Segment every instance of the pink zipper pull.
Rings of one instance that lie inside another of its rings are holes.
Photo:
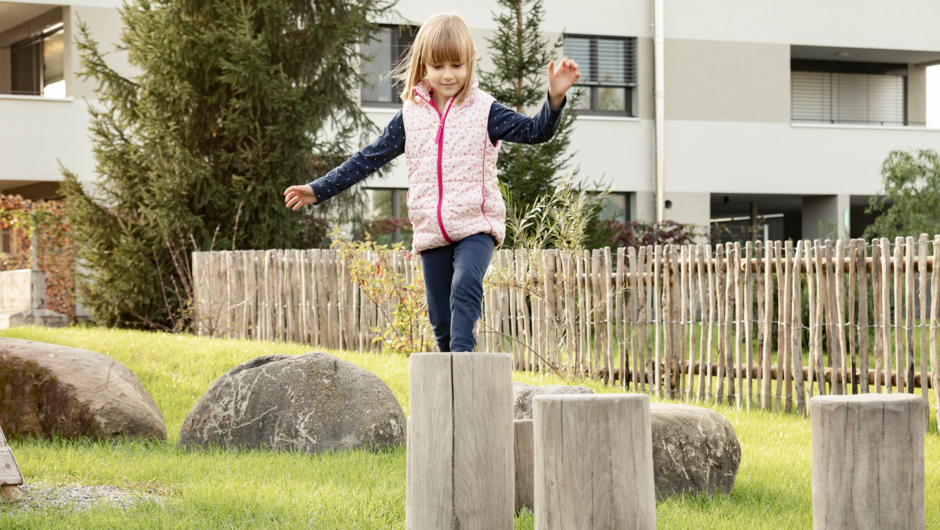
[[[435,143],[439,145],[440,145],[442,141],[443,132],[444,126],[443,128],[443,123],[442,121],[439,125],[438,131],[436,137]]]

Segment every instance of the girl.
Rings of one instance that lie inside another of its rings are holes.
[[[482,310],[483,280],[494,250],[504,240],[506,209],[497,185],[496,162],[501,141],[531,144],[548,141],[555,133],[566,101],[565,93],[580,76],[577,64],[564,57],[556,69],[553,59],[548,66],[548,97],[537,116],[530,118],[506,108],[478,88],[478,81],[473,76],[476,53],[469,27],[458,14],[441,14],[428,19],[420,28],[406,57],[395,69],[394,76],[402,86],[403,107],[374,142],[323,177],[307,185],[289,187],[284,191],[286,207],[296,210],[304,205],[321,203],[363,179],[401,154],[407,155],[409,180],[408,213],[414,230],[413,251],[421,254],[430,322],[440,351],[471,352],[476,345],[475,326]]]

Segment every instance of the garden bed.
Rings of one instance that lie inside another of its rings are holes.
[[[88,349],[114,357],[132,370],[159,406],[166,422],[168,442],[102,442],[24,439],[9,440],[27,481],[27,503],[33,492],[76,491],[81,495],[97,492],[119,496],[124,502],[89,502],[85,504],[45,502],[24,510],[24,504],[0,504],[0,528],[70,527],[201,528],[404,528],[405,486],[405,447],[376,453],[361,451],[318,455],[248,451],[186,451],[175,447],[183,419],[204,391],[225,371],[252,357],[273,353],[300,354],[313,349],[306,346],[255,341],[211,339],[181,335],[80,328],[63,329],[19,328],[3,331],[0,335]],[[656,505],[659,528],[811,528],[811,465],[809,421],[801,417],[710,406],[729,418],[742,445],[742,462],[731,496],[672,499]],[[387,383],[408,415],[408,362],[405,356],[328,352],[374,372]],[[933,422],[926,440],[927,528],[940,527],[940,437]],[[562,384],[558,377],[515,372],[512,379],[530,384]],[[516,519],[516,529],[533,528],[532,514],[524,514]],[[611,390],[588,380],[582,384],[603,393]]]

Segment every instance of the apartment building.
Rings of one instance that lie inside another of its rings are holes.
[[[665,218],[705,226],[716,219],[729,225],[751,223],[757,217],[771,239],[809,237],[834,233],[858,236],[868,221],[863,209],[881,187],[880,166],[891,149],[940,148],[940,124],[927,124],[927,98],[940,103],[940,94],[928,94],[927,69],[940,63],[940,3],[917,0],[774,0],[765,2],[661,0],[663,86],[662,143],[656,143],[654,0],[599,0],[592,2],[545,1],[545,36],[551,41],[564,34],[565,52],[580,63],[588,96],[581,101],[572,144],[581,178],[612,185],[611,215],[654,222],[661,202]],[[88,136],[88,104],[95,104],[93,83],[75,77],[80,61],[73,41],[79,19],[88,24],[95,38],[106,46],[118,42],[121,29],[117,0],[83,0],[62,5],[31,1],[0,3],[0,190],[33,198],[56,196],[60,162],[91,182],[95,165]],[[401,106],[385,75],[408,43],[414,26],[445,8],[462,14],[474,32],[483,70],[492,68],[486,38],[494,35],[496,2],[401,0],[396,10],[411,25],[383,24],[378,41],[366,48],[377,60],[365,66],[373,85],[361,87],[363,109],[381,128]],[[370,178],[365,184],[388,199],[399,216],[407,179],[404,161],[399,159],[384,178]],[[663,196],[657,197],[656,149],[664,151]],[[121,53],[108,56],[118,71],[130,71]]]

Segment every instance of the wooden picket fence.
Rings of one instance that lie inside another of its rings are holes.
[[[812,395],[878,392],[919,392],[927,399],[929,387],[940,387],[937,316],[940,299],[940,237],[920,239],[811,241],[709,245],[662,246],[577,252],[497,250],[487,276],[478,350],[512,353],[516,370],[555,371],[567,376],[598,378],[626,389],[668,397],[803,414]],[[194,252],[193,263],[198,334],[304,343],[325,348],[372,352],[382,348],[375,338],[392,303],[384,299],[377,306],[350,280],[346,263],[330,250]],[[419,274],[418,261],[401,252],[392,255],[391,267],[410,277]]]

